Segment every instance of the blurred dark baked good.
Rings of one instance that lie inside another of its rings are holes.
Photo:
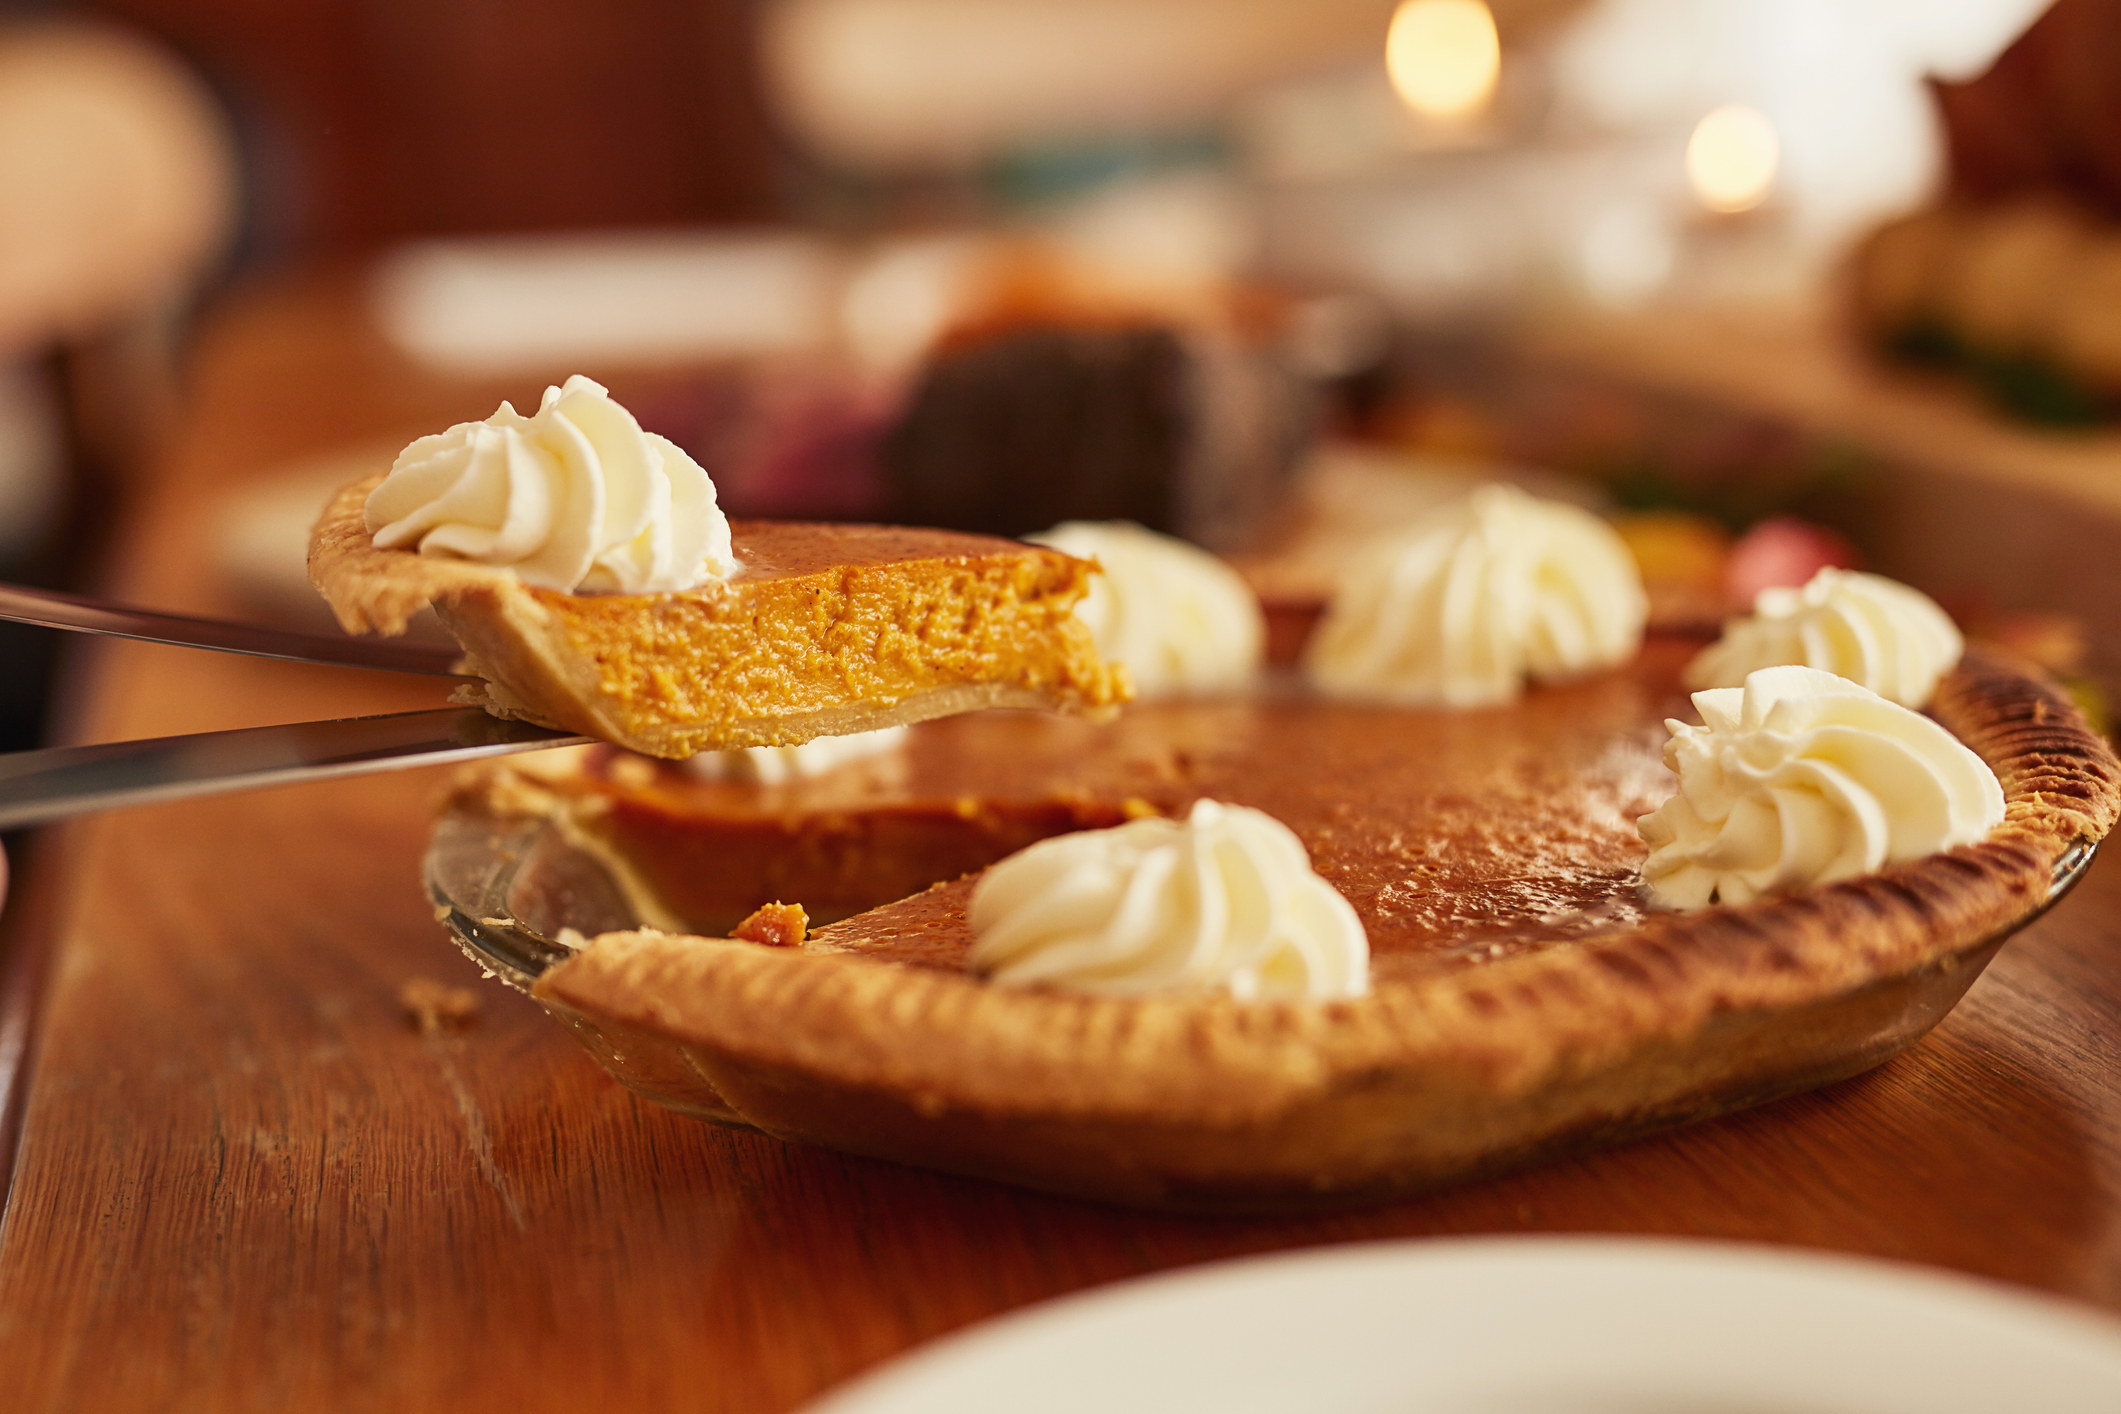
[[[1011,536],[1027,534],[1070,519],[1127,520],[1167,533],[1177,533],[1180,516],[1180,471],[1190,419],[1187,356],[1175,332],[1166,326],[1070,327],[1048,324],[992,331],[945,348],[926,364],[905,414],[883,442],[883,459],[892,490],[892,519]]]
[[[1166,291],[1114,280],[1046,251],[1018,252],[939,342],[918,375],[906,408],[880,448],[892,520],[1017,537],[1069,520],[1126,520],[1222,549],[1241,544],[1277,504],[1315,422],[1314,391],[1283,350],[1287,302],[1259,289],[1177,285]]]

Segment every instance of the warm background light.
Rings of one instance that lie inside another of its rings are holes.
[[[1492,14],[1483,0],[1406,0],[1396,10],[1387,35],[1386,64],[1394,88],[1409,107],[1428,116],[1444,118],[1468,116],[1485,106],[1495,89],[1500,65],[1499,37]]]
[[[1699,122],[1688,144],[1686,159],[1689,178],[1699,199],[1712,210],[1729,213],[1744,211],[1760,205],[1772,187],[1779,159],[1779,144],[1774,126],[1762,113],[1741,105],[1728,105],[1712,111]]]

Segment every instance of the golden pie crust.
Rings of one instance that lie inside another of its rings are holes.
[[[1619,831],[1631,832],[1636,759],[1655,750],[1683,651],[1652,649],[1634,675],[1530,694],[1516,707],[1485,714],[1404,714],[1408,748],[1451,761],[1492,744],[1498,723],[1528,727],[1537,744],[1486,808],[1447,772],[1400,833],[1364,846],[1357,815],[1335,814],[1334,797],[1389,810],[1352,758],[1333,756],[1355,779],[1322,781],[1315,815],[1291,822],[1372,931],[1375,984],[1366,997],[1327,1003],[1247,1002],[1195,994],[1119,999],[993,986],[964,971],[966,878],[850,917],[789,948],[639,930],[605,935],[540,977],[533,992],[631,1085],[701,1116],[863,1154],[1135,1204],[1256,1208],[1384,1196],[1823,1084],[1870,1068],[1919,1037],[1963,993],[2007,932],[2043,906],[2065,853],[2103,838],[2121,807],[2121,765],[2065,695],[2012,660],[1977,649],[1942,683],[1931,712],[1995,768],[2006,793],[2006,819],[1986,841],[1877,874],[1741,907],[1659,914],[1631,906],[1573,929],[1520,928],[1492,946],[1456,946],[1451,932],[1480,930],[1447,909],[1396,923],[1349,883],[1366,849],[1422,855],[1420,812],[1439,809],[1467,859],[1440,892],[1477,890],[1482,868],[1509,884],[1508,850],[1531,863],[1581,855],[1610,892]],[[1536,818],[1542,754],[1569,762],[1609,794],[1512,846],[1477,822]],[[1297,791],[1303,752],[1284,739],[1255,744],[1257,790]],[[1588,757],[1567,724],[1635,693],[1610,755]],[[492,775],[457,808],[510,809],[503,777]],[[1302,716],[1301,700],[1266,707]],[[534,790],[516,805],[549,808]]]
[[[982,536],[881,526],[735,522],[731,533],[742,569],[728,581],[667,594],[572,594],[528,586],[509,570],[374,546],[362,514],[374,477],[344,488],[330,503],[311,536],[309,575],[348,632],[402,633],[412,615],[431,604],[482,681],[459,696],[495,714],[587,734],[654,756],[684,757],[706,749],[788,744],[1001,705],[1101,713],[1128,696],[1123,671],[1103,663],[1073,607],[1086,591],[1092,565],[1044,548]]]

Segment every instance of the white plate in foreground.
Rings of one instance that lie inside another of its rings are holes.
[[[809,1414],[916,1414],[1173,1411],[1304,1411],[1308,1414],[1740,1414],[1984,1414],[1994,1411],[2100,1414],[2121,1412],[2121,1324],[2085,1308],[1930,1269],[1785,1249],[1675,1240],[1498,1237],[1366,1243],[1221,1263],[1115,1284],[998,1319],[920,1349],[822,1399]]]

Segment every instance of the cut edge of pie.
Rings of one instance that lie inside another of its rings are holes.
[[[348,632],[402,633],[413,615],[430,604],[463,649],[466,670],[484,680],[459,691],[459,699],[498,715],[591,735],[657,757],[683,757],[708,749],[789,744],[990,707],[1031,707],[1098,715],[1128,697],[1124,670],[1103,662],[1075,609],[1096,567],[1049,549],[981,536],[874,526],[738,522],[731,527],[741,570],[729,580],[668,594],[573,594],[529,586],[509,569],[373,546],[363,510],[378,475],[346,487],[334,497],[312,532],[310,578]]]

